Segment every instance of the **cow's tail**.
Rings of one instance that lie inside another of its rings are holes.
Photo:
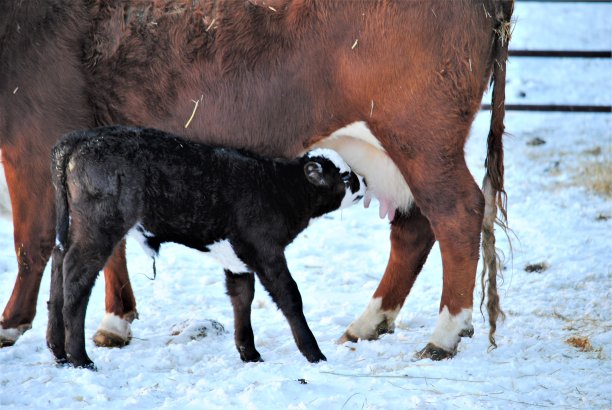
[[[480,307],[481,313],[485,298],[485,288],[487,299],[486,307],[490,323],[489,338],[491,347],[497,347],[494,336],[496,331],[496,324],[499,316],[506,317],[500,306],[497,289],[497,276],[501,274],[501,260],[495,245],[494,226],[496,222],[505,232],[508,228],[507,221],[507,197],[504,188],[503,146],[502,139],[504,132],[506,62],[508,55],[508,44],[511,33],[511,17],[513,9],[513,1],[503,0],[495,16],[496,20],[495,39],[493,52],[492,89],[492,108],[491,121],[487,144],[487,155],[485,163],[486,171],[482,187],[485,200],[485,209],[482,228],[482,242],[483,268],[481,276],[482,297]]]

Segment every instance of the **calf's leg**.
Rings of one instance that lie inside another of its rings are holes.
[[[47,333],[46,337],[47,341],[47,345],[55,357],[57,362],[62,364],[67,362],[67,358],[64,346],[65,338],[65,334],[63,316],[63,306],[64,302],[63,289],[63,264],[64,252],[60,247],[56,246],[53,251],[52,256],[51,284],[50,291],[50,298],[48,302],[48,316]]]
[[[64,278],[63,287],[64,296],[63,315],[65,327],[65,349],[68,360],[75,367],[95,368],[85,349],[84,324],[87,306],[92,289],[99,272],[113,252],[115,245],[119,243],[125,233],[119,234],[115,232],[110,227],[100,228],[104,223],[93,221],[87,221],[87,226],[83,221],[73,217],[73,224],[71,228],[71,246],[66,252],[63,263],[63,274]],[[75,225],[79,228],[74,229]]]
[[[13,345],[20,336],[30,328],[36,313],[36,305],[43,272],[53,249],[55,233],[55,215],[54,196],[48,162],[48,151],[36,158],[29,148],[5,146],[2,149],[3,164],[11,201],[14,231],[14,241],[18,267],[18,273],[12,293],[0,319],[0,348]],[[129,281],[125,259],[125,250],[120,248],[115,253],[108,263],[104,270],[106,282],[106,315],[95,338],[96,345],[111,347],[123,346],[129,342],[130,324],[137,316],[134,297]],[[35,190],[31,189],[32,185],[39,188]],[[30,158],[29,162],[22,159]]]
[[[309,362],[318,362],[326,359],[319,347],[304,317],[302,301],[297,285],[293,279],[288,269],[284,255],[281,252],[280,256],[272,257],[263,267],[263,269],[258,269],[257,273],[260,280],[288,321],[296,344],[301,353],[306,357]]]
[[[225,269],[227,293],[230,297],[232,304],[234,313],[235,343],[238,351],[242,360],[246,362],[259,362],[263,361],[259,353],[255,348],[253,332],[251,322],[251,306],[254,296],[254,273],[249,273],[235,274]]]

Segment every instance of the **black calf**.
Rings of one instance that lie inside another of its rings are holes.
[[[225,268],[228,293],[233,304],[235,319],[235,343],[243,361],[260,361],[261,357],[255,348],[250,318],[255,272],[288,321],[298,348],[310,362],[325,360],[303,314],[300,293],[287,267],[283,249],[306,227],[312,218],[357,202],[365,193],[365,184],[333,150],[315,150],[296,160],[271,160],[235,150],[202,145],[156,130],[116,126],[70,133],[53,148],[52,169],[56,197],[58,243],[54,253],[47,342],[58,361],[67,361],[75,366],[93,367],[93,363],[86,354],[84,340],[84,321],[87,304],[96,277],[117,244],[130,232],[154,258],[163,242],[175,242],[212,254]]]

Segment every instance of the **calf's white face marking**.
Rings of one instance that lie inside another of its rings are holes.
[[[209,250],[210,255],[220,263],[224,268],[234,273],[247,273],[251,271],[246,265],[236,254],[229,240],[225,239],[216,242],[211,245],[207,246]]]
[[[379,213],[382,219],[387,215],[392,220],[396,209],[408,211],[413,203],[413,196],[402,174],[364,122],[360,121],[351,124],[336,131],[329,136],[317,142],[312,148],[330,148],[338,152],[341,156],[356,173],[364,176],[368,184],[366,198],[364,202],[365,207],[369,204],[368,196],[372,195],[379,200],[381,208]]]
[[[331,161],[336,167],[341,175],[355,172],[351,168],[337,152],[331,149],[323,148],[318,148],[308,152],[308,157],[323,157]],[[346,187],[345,194],[338,209],[342,209],[353,205],[366,195],[366,186],[364,179],[361,175],[357,175],[359,182],[359,189],[353,192],[349,184]]]

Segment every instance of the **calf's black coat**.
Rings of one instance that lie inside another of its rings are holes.
[[[195,143],[158,130],[116,126],[74,132],[65,136],[52,150],[52,177],[56,192],[58,244],[53,252],[52,280],[47,343],[57,359],[78,366],[92,367],[84,346],[84,320],[88,299],[96,277],[117,244],[133,229],[153,256],[163,242],[176,242],[207,253],[215,243],[225,242],[225,249],[233,251],[235,263],[225,263],[226,283],[235,313],[235,341],[242,360],[259,361],[261,357],[255,348],[250,320],[250,307],[254,293],[254,271],[287,318],[298,348],[310,362],[325,360],[303,314],[300,293],[287,267],[283,249],[308,225],[311,219],[359,200],[365,191],[364,181],[343,164],[342,170],[321,151],[294,160],[266,159],[245,152]]]

